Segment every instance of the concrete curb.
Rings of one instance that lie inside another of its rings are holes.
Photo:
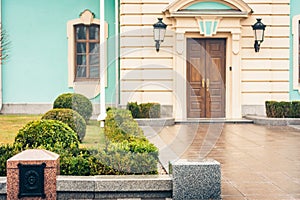
[[[171,126],[175,124],[175,119],[173,118],[135,118],[135,120],[138,124],[140,126]]]
[[[264,125],[277,126],[281,126],[296,125],[300,125],[300,118],[269,118],[265,116],[253,116],[247,115],[249,116],[245,116],[246,119],[253,120],[254,124]]]

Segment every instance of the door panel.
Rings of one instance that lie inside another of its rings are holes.
[[[225,75],[225,39],[188,39],[187,44],[187,81],[188,79],[187,88],[187,114],[188,118],[214,118],[225,117],[225,82],[226,84]]]
[[[188,40],[188,49],[187,72],[187,77],[189,81],[188,80],[187,88],[188,102],[187,106],[188,112],[188,117],[193,118],[205,117],[205,91],[205,87],[202,81],[204,79],[203,75],[205,70],[205,60],[200,58],[202,57],[198,55],[200,55],[204,56],[205,55],[199,41],[192,40]]]

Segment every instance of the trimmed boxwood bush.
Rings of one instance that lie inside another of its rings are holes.
[[[12,145],[6,144],[8,145],[1,145],[0,148],[0,176],[6,176],[6,161],[13,156],[18,153],[18,152],[14,146]]]
[[[141,105],[140,103],[141,117],[142,118],[159,118],[160,116],[160,104],[156,103],[142,103]]]
[[[85,136],[86,132],[86,123],[84,119],[79,113],[74,110],[70,109],[53,109],[49,111],[42,116],[42,119],[47,120],[57,120],[62,122],[68,125],[72,130],[76,132],[78,136],[80,141],[82,141]]]
[[[135,145],[125,140],[120,143],[110,143],[107,147],[104,152],[101,152],[98,156],[102,163],[109,166],[117,172],[117,173],[122,175],[127,174],[157,174],[158,151],[156,147],[146,142],[144,147],[138,148],[142,146],[139,144]],[[131,149],[135,147],[137,149]]]
[[[60,156],[60,174],[65,175],[77,175],[81,176],[96,175],[111,175],[134,174],[157,174],[158,153],[158,149],[145,138],[142,131],[132,117],[130,111],[111,108],[108,112],[108,116],[106,120],[105,129],[112,132],[107,135],[107,145],[105,149],[100,151],[94,150],[90,151],[79,148],[79,142],[77,134],[66,124],[57,120],[40,120],[30,122],[19,131],[16,137],[13,145],[0,146],[0,175],[5,177],[6,167],[5,167],[7,159],[24,150],[33,148],[46,149],[59,154]]]
[[[131,111],[133,118],[160,118],[160,111],[161,107],[159,103],[147,103],[137,104],[137,102],[128,102],[127,105],[127,109]]]
[[[118,109],[112,108],[107,112],[107,116],[105,121],[105,125],[104,129],[107,142],[107,145],[104,151],[100,153],[99,158],[101,162],[109,166],[121,174],[157,174],[158,153],[158,149],[146,139],[141,128],[138,126],[137,122],[133,119],[130,111],[122,109]]]
[[[291,104],[292,104],[291,107],[291,112],[293,116],[293,117],[298,118],[300,118],[300,101],[292,101]]]
[[[89,120],[92,115],[93,109],[91,101],[86,97],[80,94],[72,93],[66,93],[58,96],[54,102],[53,108],[67,108],[72,109],[76,111],[84,118],[86,122]]]
[[[16,137],[13,145],[8,145],[0,146],[0,175],[5,177],[6,173],[6,167],[5,167],[7,159],[24,150],[29,149],[46,149],[61,155],[62,162],[60,162],[61,166],[61,170],[64,171],[64,160],[76,155],[72,153],[79,151],[79,142],[77,134],[72,130],[69,126],[62,122],[54,120],[38,120],[30,122],[20,129]]]
[[[101,161],[94,156],[98,154],[98,152],[92,152],[85,149],[74,149],[70,152],[67,152],[67,151],[60,153],[60,174],[63,175],[85,176],[96,175],[113,175],[118,174],[116,171],[100,162]]]
[[[107,113],[106,120],[105,118],[105,123],[104,132],[107,139],[107,140],[117,142],[122,142],[123,140],[127,140],[131,137],[134,136],[139,137],[143,137],[143,132],[141,128],[139,127],[137,123],[133,118],[130,111],[123,109],[119,109],[111,108]]]
[[[265,103],[266,113],[267,117],[276,118],[299,118],[300,116],[300,102],[298,101],[288,102],[280,101],[282,102],[272,101],[266,101]]]
[[[132,117],[135,118],[139,118],[140,116],[140,106],[136,103],[138,102],[128,102],[126,107],[130,112],[131,110]]]
[[[8,150],[11,152],[19,152],[28,149],[35,148],[46,149],[56,153],[60,155],[60,175],[78,175],[82,176],[95,175],[109,175],[118,174],[115,170],[103,164],[88,150],[79,148],[79,143],[77,135],[69,126],[62,122],[55,120],[40,120],[38,121],[33,121],[24,126],[19,132],[15,139],[14,146],[14,151]],[[8,158],[14,155],[15,153],[12,155],[7,152],[8,156],[6,157]],[[98,155],[98,152],[94,153]]]
[[[48,150],[52,151],[57,152],[56,150],[60,150],[62,149],[66,150],[80,147],[79,146],[79,142],[77,134],[67,125],[65,123],[55,120],[39,120],[30,122],[21,129],[19,131],[15,139],[15,145],[17,145],[23,149],[30,148],[34,148],[43,147]]]

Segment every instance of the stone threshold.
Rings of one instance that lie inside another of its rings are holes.
[[[175,119],[173,118],[136,118],[134,119],[138,124],[140,126],[171,126],[175,124]]]
[[[253,123],[253,120],[249,119],[241,118],[243,119],[234,119],[218,118],[196,118],[198,119],[194,119],[180,120],[176,121],[176,124],[191,123],[235,123],[233,124],[242,123]]]
[[[296,125],[300,125],[300,118],[269,118],[265,116],[260,116],[248,115],[244,117],[249,120],[252,120],[254,124],[264,125],[277,126],[285,126]]]

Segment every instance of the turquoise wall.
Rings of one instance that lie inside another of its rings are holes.
[[[197,9],[195,10],[200,9],[232,9],[232,8],[224,4],[217,2],[210,1],[206,2],[200,2],[193,4],[186,8],[187,9],[192,9],[190,10]]]
[[[290,100],[300,100],[300,95],[298,90],[293,90],[293,41],[292,28],[290,30],[290,65]],[[292,27],[292,18],[297,15],[300,15],[300,11],[299,0],[291,0],[290,5],[291,13],[290,17],[291,16],[290,20],[291,26]]]
[[[68,21],[74,19],[79,18],[79,14],[86,9],[91,10],[99,20],[99,0],[6,0],[2,0],[2,19],[3,29],[7,32],[10,45],[8,50],[9,58],[3,63],[3,103],[51,103],[59,94],[67,92],[73,92],[72,88],[68,88],[67,38],[66,27]],[[114,44],[111,43],[107,45],[109,50],[108,55],[109,66],[108,73],[108,86],[106,90],[109,94],[115,94],[115,79]],[[115,28],[114,1],[110,0],[106,0],[106,11],[105,19],[109,25],[109,37],[114,37],[115,33]],[[113,95],[107,95],[107,102],[115,102],[115,96]],[[99,102],[99,97],[93,101]]]

